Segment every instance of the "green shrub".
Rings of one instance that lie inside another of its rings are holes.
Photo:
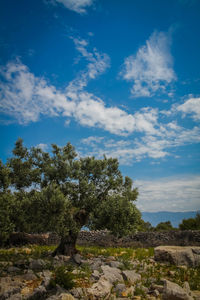
[[[51,279],[50,284],[50,285],[53,289],[56,285],[57,284],[66,289],[67,290],[71,289],[75,286],[75,282],[73,281],[75,277],[71,272],[67,270],[65,266],[59,266],[55,271]]]

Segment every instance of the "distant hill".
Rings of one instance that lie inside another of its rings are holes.
[[[149,222],[155,227],[158,223],[162,222],[171,221],[171,223],[173,226],[174,227],[178,227],[178,226],[182,221],[184,219],[193,218],[196,216],[197,212],[198,211],[179,212],[174,212],[163,211],[159,212],[142,212],[142,217],[145,222]]]

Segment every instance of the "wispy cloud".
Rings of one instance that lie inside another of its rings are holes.
[[[141,96],[149,97],[154,95],[158,91],[165,91],[167,85],[177,78],[176,77],[172,65],[172,57],[170,53],[170,39],[168,35],[162,32],[157,32],[155,31],[146,42],[147,43],[137,51],[136,55],[132,55],[126,58],[122,70],[121,75],[125,80],[133,82],[131,92],[134,97],[143,97]]]
[[[110,59],[108,55],[104,53],[99,53],[96,48],[93,48],[92,51],[88,51],[87,46],[88,48],[88,43],[86,40],[78,38],[72,38],[73,41],[77,50],[78,51],[79,51],[83,58],[85,58],[89,63],[85,72],[90,79],[94,79],[99,75],[105,72],[106,69],[110,67]]]
[[[187,145],[198,143],[200,142],[200,130],[197,126],[191,129],[186,129],[182,127],[178,126],[174,123],[169,123],[164,125],[162,124],[157,131],[156,135],[152,135],[146,132],[145,131],[142,137],[141,135],[136,138],[128,139],[121,139],[115,138],[111,139],[100,137],[96,140],[94,137],[90,137],[81,141],[84,147],[80,146],[80,151],[82,155],[86,154],[88,156],[94,156],[102,158],[104,154],[108,157],[114,157],[118,159],[122,165],[131,165],[142,160],[146,158],[150,158],[156,161],[164,158],[168,156],[174,156],[175,160],[178,157],[173,155],[173,149],[176,148]]]
[[[55,0],[56,2],[61,3],[67,8],[68,8],[68,9],[80,14],[85,14],[86,12],[86,8],[90,7],[94,2],[94,0]]]
[[[200,175],[194,176],[182,177],[172,177],[147,181],[143,180],[136,180],[133,184],[139,188],[139,195],[137,203],[138,208],[143,211],[183,211],[200,210],[200,184],[199,186],[200,179]]]

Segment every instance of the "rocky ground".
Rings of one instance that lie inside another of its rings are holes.
[[[51,255],[54,247],[40,246],[29,246],[25,247],[0,250],[0,300],[8,299],[13,300],[23,299],[36,300],[43,299],[54,300],[58,299],[63,300],[83,299],[87,300],[104,299],[164,299],[168,300],[195,299],[200,299],[200,247],[158,247],[154,249],[107,248],[93,247],[79,247],[79,253],[72,260],[69,257],[60,255],[53,258]]]

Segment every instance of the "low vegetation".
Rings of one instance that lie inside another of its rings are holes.
[[[174,282],[182,286],[185,281],[187,280],[192,290],[200,290],[200,266],[193,268],[180,267],[168,264],[157,263],[153,260],[154,250],[153,248],[139,248],[135,249],[131,248],[107,248],[91,246],[86,247],[78,246],[79,253],[85,260],[104,257],[108,262],[111,257],[115,257],[115,260],[122,263],[122,269],[134,270],[140,273],[142,277],[142,285],[149,288],[152,283],[152,277],[155,284],[160,284],[161,280],[164,278]],[[75,266],[71,263],[59,267],[53,266],[51,253],[55,250],[55,246],[37,246],[31,245],[31,246],[6,249],[0,249],[0,277],[8,275],[6,271],[11,262],[14,266],[18,262],[24,262],[24,265],[28,264],[31,259],[43,259],[45,262],[44,269],[50,269],[52,272],[51,285],[53,288],[57,284],[66,289],[70,289],[75,286],[88,286],[91,284],[89,279],[92,273],[89,264],[85,263],[78,267],[79,272],[73,273]],[[136,288],[137,294],[143,294],[139,287]]]

